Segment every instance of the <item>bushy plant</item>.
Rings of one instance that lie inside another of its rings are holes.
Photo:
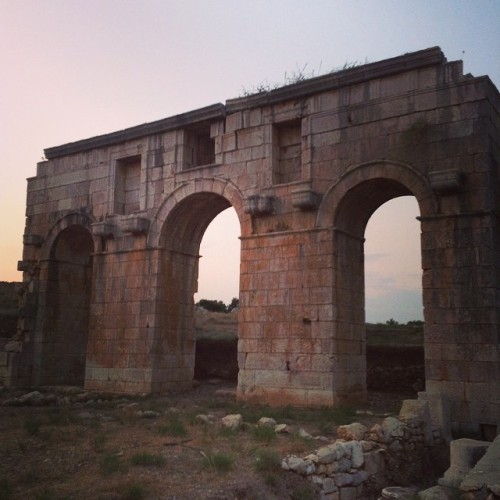
[[[280,457],[277,451],[271,449],[263,448],[257,450],[255,454],[254,469],[260,472],[266,472],[279,467],[280,463]]]
[[[161,435],[167,435],[175,437],[184,437],[187,435],[187,431],[183,423],[178,416],[174,415],[170,416],[166,423],[162,424],[158,429],[158,430]]]
[[[206,453],[202,451],[201,453],[203,457],[203,467],[213,472],[217,472],[221,473],[229,471],[232,467],[234,462],[234,458],[224,453],[216,452],[210,452],[212,451]]]
[[[101,473],[105,476],[110,476],[117,473],[122,473],[126,472],[127,468],[119,456],[115,454],[106,454],[101,458],[100,463],[100,469]]]
[[[260,442],[269,444],[276,439],[276,433],[273,427],[267,426],[256,426],[253,430],[253,435],[256,440]]]

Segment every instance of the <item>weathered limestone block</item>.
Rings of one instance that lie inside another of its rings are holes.
[[[353,440],[357,441],[361,441],[364,437],[367,431],[368,431],[367,427],[362,424],[358,423],[354,423],[347,425],[342,425],[337,428],[337,436],[339,439],[343,439],[347,441]]]
[[[400,438],[404,436],[404,430],[405,424],[396,418],[394,417],[388,417],[383,420],[382,425],[382,429],[384,437],[387,442],[395,438]]]
[[[418,498],[421,500],[451,500],[455,497],[456,499],[456,491],[442,486],[437,485],[422,491],[418,492]]]
[[[222,418],[222,425],[232,430],[238,430],[241,426],[243,422],[243,419],[241,414],[234,414],[230,415],[227,415]]]
[[[438,484],[447,487],[451,487],[455,488],[460,486],[460,485],[467,475],[485,453],[490,443],[466,438],[455,440],[450,443],[450,467],[445,473],[443,477],[438,480]]]
[[[399,419],[409,425],[415,425],[423,430],[425,438],[425,443],[430,446],[433,444],[433,438],[432,425],[429,404],[426,400],[404,400],[399,415]]]
[[[472,470],[467,475],[460,485],[460,490],[467,492],[478,492],[484,489],[491,492],[497,496],[500,492],[500,435],[498,435],[494,441],[490,444],[485,453],[474,466]]]
[[[460,171],[456,169],[450,170],[429,172],[429,176],[432,189],[436,192],[440,194],[448,194],[454,192],[458,190],[462,181],[462,175]]]
[[[320,195],[309,188],[303,188],[292,191],[292,205],[297,208],[304,211],[313,210],[317,209],[320,202]]]
[[[267,427],[276,427],[277,423],[275,419],[267,417],[261,417],[257,423],[258,426]]]
[[[283,460],[282,459],[281,465],[283,469],[292,471],[305,476],[314,474],[316,469],[315,465],[311,460],[307,460],[299,458],[294,456],[290,456]]]
[[[386,465],[385,457],[386,453],[384,450],[378,449],[364,454],[364,470],[370,475],[385,473]]]

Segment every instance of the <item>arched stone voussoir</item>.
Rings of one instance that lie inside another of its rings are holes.
[[[42,260],[50,258],[51,249],[53,248],[54,243],[61,232],[71,226],[80,226],[88,230],[92,236],[94,243],[94,248],[96,248],[96,241],[92,234],[91,227],[92,223],[96,222],[94,218],[87,214],[79,212],[72,212],[60,218],[53,224],[49,230],[42,246],[40,256]]]
[[[328,189],[323,198],[317,214],[316,227],[335,227],[338,208],[348,192],[366,182],[377,180],[386,180],[400,185],[407,190],[409,195],[414,195],[419,205],[421,215],[428,215],[437,213],[437,200],[432,191],[427,177],[411,165],[399,161],[381,159],[352,166]]]
[[[201,193],[209,193],[219,196],[224,197],[235,210],[240,221],[241,233],[243,235],[251,232],[250,223],[250,216],[244,212],[244,207],[243,196],[241,192],[235,184],[227,179],[215,177],[209,178],[199,178],[181,185],[174,190],[162,203],[152,218],[148,238],[147,244],[149,248],[157,248],[160,244],[163,227],[170,213],[182,202],[190,196]]]

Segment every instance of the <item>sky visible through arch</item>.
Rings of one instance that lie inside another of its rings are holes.
[[[0,148],[3,154],[0,175],[0,280],[13,281],[22,279],[16,268],[21,257],[27,178],[36,175],[36,163],[42,159],[43,149],[175,115],[235,97],[263,85],[284,82],[287,76],[300,71],[312,75],[340,68],[346,63],[372,62],[438,45],[449,60],[463,59],[465,72],[475,76],[488,75],[498,87],[500,83],[500,0],[318,0],[210,0],[0,0],[0,62],[2,69],[0,100]],[[388,215],[375,214],[367,229],[366,258],[366,288],[367,320],[384,321],[390,317],[400,321],[414,320],[421,306],[420,278],[415,282],[415,267],[404,278],[414,244],[407,235],[393,236],[395,228],[406,228],[418,213],[410,199],[397,199],[393,203],[409,203],[394,210],[402,220],[389,222]],[[206,280],[201,276],[199,292],[227,301],[238,293],[218,288],[225,281],[219,278]],[[234,237],[229,222],[220,220],[219,239],[228,253],[228,241]],[[408,247],[394,250],[384,247],[388,240],[394,247],[397,241],[408,242]],[[208,248],[201,249],[208,261]],[[421,263],[417,254],[417,275]],[[391,237],[383,236],[389,227]]]

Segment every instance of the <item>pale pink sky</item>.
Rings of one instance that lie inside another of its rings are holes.
[[[500,81],[500,2],[496,0],[349,0],[237,0],[0,0],[0,61],[2,72],[0,83],[0,145],[3,160],[0,170],[0,280],[12,281],[21,279],[16,267],[22,255],[26,178],[34,175],[45,148],[155,120],[226,100],[262,83],[283,82],[284,75],[306,66],[306,71],[324,72],[340,67],[346,62],[371,62],[437,45],[441,46],[449,60],[464,59],[464,70],[476,76],[488,74],[498,86]],[[421,313],[419,252],[417,247],[412,269],[408,268],[416,243],[405,234],[399,241],[409,246],[390,254],[382,236],[385,229],[404,228],[416,215],[415,205],[394,209],[403,219],[397,223],[383,217],[367,238],[366,257],[367,318],[375,322],[392,317],[406,321]],[[221,286],[227,281],[210,275],[202,260],[200,292],[226,301],[237,294],[238,255],[235,250],[236,282],[228,292]],[[219,224],[216,240],[236,240],[238,230],[227,221]],[[201,253],[208,259],[210,244],[204,241]],[[221,264],[207,264],[208,270],[221,269]]]

